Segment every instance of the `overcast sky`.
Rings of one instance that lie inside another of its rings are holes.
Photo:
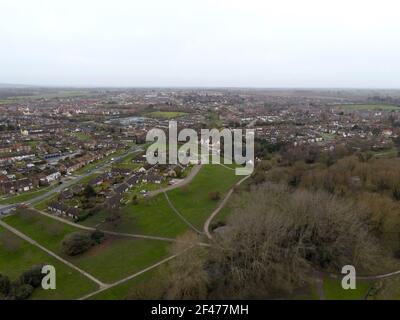
[[[380,87],[400,88],[400,2],[396,0],[337,0],[331,1],[319,0],[121,0],[0,0],[0,83],[83,86],[210,86],[283,87]]]

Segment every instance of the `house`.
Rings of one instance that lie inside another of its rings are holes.
[[[138,176],[135,175],[131,177],[126,181],[126,183],[129,187],[130,188],[131,188],[137,184],[139,183],[140,179]]]
[[[79,219],[80,215],[80,212],[78,208],[71,207],[67,209],[66,214],[69,217],[75,220]]]
[[[107,200],[107,206],[111,209],[119,207],[119,206],[121,203],[122,199],[122,195],[120,194],[116,194]]]
[[[89,181],[88,184],[93,187],[96,186],[98,186],[104,183],[104,179],[103,176],[99,176],[99,177],[94,178]]]
[[[128,191],[129,189],[129,185],[127,183],[123,183],[119,185],[113,190],[117,193],[120,194],[122,194]]]
[[[161,183],[164,179],[164,177],[158,175],[152,174],[151,175],[147,175],[147,179],[146,177],[147,182],[151,183],[160,184],[161,184]]]
[[[72,191],[68,189],[66,190],[61,193],[61,197],[64,199],[69,199],[73,198],[74,195]]]
[[[0,174],[0,184],[5,182],[9,181],[9,179],[6,175],[2,174]]]
[[[47,173],[46,173],[45,177],[41,178],[40,181],[46,183],[50,183],[60,178],[61,177],[61,173],[59,171],[55,170],[52,170]]]
[[[119,168],[115,168],[115,167],[111,169],[112,174],[124,175],[127,176],[133,173],[132,172],[130,169]]]
[[[61,202],[52,202],[48,204],[48,210],[57,214],[61,214],[65,215],[67,211],[68,208]]]
[[[29,179],[25,178],[20,180],[12,181],[7,181],[3,183],[0,184],[0,191],[5,194],[11,194],[29,191],[29,190],[33,189],[33,182]]]

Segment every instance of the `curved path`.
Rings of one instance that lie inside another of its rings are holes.
[[[186,185],[190,183],[193,179],[199,172],[203,165],[199,164],[200,165],[194,165],[188,176],[184,178],[184,179],[173,185],[167,186],[167,187],[148,192],[148,197],[153,197],[161,193],[167,192]]]
[[[174,238],[147,235],[137,234],[126,233],[110,231],[101,229],[97,229],[106,234],[117,236],[130,237],[134,238],[138,238],[150,240],[166,241],[171,242],[180,242],[180,241]],[[31,210],[36,212],[47,217],[57,220],[61,222],[80,229],[88,231],[95,231],[96,229],[97,228],[81,225],[76,223],[65,219],[45,212],[32,208],[31,209]],[[199,243],[199,245],[206,245],[203,243]]]
[[[234,191],[235,187],[239,186],[240,184],[250,177],[250,175],[248,175],[235,184],[229,191],[228,193],[223,200],[218,206],[211,214],[204,224],[204,232],[206,235],[208,239],[212,239],[212,236],[209,230],[209,227],[211,222],[214,218],[221,210],[225,205]]]

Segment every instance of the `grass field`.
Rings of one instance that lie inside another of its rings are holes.
[[[45,187],[47,188],[43,188],[30,191],[17,195],[0,200],[0,204],[13,204],[27,201],[33,198],[41,195],[44,194],[49,191],[50,187]]]
[[[232,186],[244,177],[235,175],[235,171],[216,164],[211,164],[209,165],[205,165],[189,185],[182,188],[176,189],[168,192],[169,198],[179,212],[189,221],[198,228],[201,228],[208,216],[217,206],[219,202],[214,200],[209,199],[208,195],[210,191],[217,191],[221,193],[221,200]]]
[[[56,269],[56,290],[44,290],[40,288],[35,290],[31,298],[34,299],[76,299],[97,289],[97,285],[93,282],[57,260],[38,248],[19,238],[8,231],[0,227],[0,273],[9,276],[11,280],[16,280],[19,275],[33,266],[39,264],[48,264],[53,265]]]
[[[226,193],[243,176],[236,176],[234,171],[219,165],[204,165],[202,169],[192,181],[186,186],[172,190],[167,193],[175,208],[189,221],[200,230],[206,219],[217,206],[219,202],[208,198],[209,191],[219,191],[222,199]],[[175,237],[182,234],[189,228],[170,207],[163,193],[152,198],[146,199],[141,199],[137,205],[129,204],[122,209],[122,220],[117,229],[118,231],[123,232],[135,233],[168,237]],[[94,226],[104,220],[105,216],[97,215],[89,218],[82,223],[85,225]]]
[[[368,292],[372,285],[372,282],[362,281],[358,280],[356,286],[356,290],[344,290],[341,285],[341,281],[337,279],[325,278],[324,281],[323,286],[326,298],[326,299],[331,300],[361,300],[365,298]]]
[[[160,194],[152,199],[140,201],[138,205],[130,204],[123,209],[122,220],[120,230],[127,232],[133,232],[143,234],[171,237],[175,237],[187,231],[187,226],[173,211],[169,206],[163,194]]]
[[[375,111],[396,111],[396,110],[400,111],[400,106],[392,105],[388,105],[370,104],[350,104],[346,105],[338,105],[334,107],[338,108],[352,110],[356,110]]]
[[[155,268],[131,280],[116,286],[108,289],[93,296],[88,300],[122,300],[131,298],[135,298],[138,294],[142,298],[144,293],[146,295],[151,294],[151,290],[157,290],[159,288],[153,288],[151,284],[154,283],[156,278],[160,277],[159,268]]]
[[[145,116],[154,118],[165,119],[172,119],[180,117],[186,115],[186,113],[184,112],[165,111],[153,111],[155,112],[146,113]]]
[[[169,242],[137,239],[125,237],[110,237],[102,244],[94,247],[87,252],[81,255],[73,257],[65,256],[62,250],[61,243],[64,237],[69,233],[82,230],[72,226],[67,225],[48,217],[32,212],[33,213],[16,214],[5,218],[4,221],[33,239],[42,245],[68,260],[103,281],[107,282],[111,282],[115,281],[139,271],[157,262],[166,256],[168,251]]]

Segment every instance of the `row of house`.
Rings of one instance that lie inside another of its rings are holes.
[[[73,219],[76,220],[78,219],[80,215],[80,211],[78,208],[65,206],[67,205],[61,202],[52,202],[48,204],[48,210],[56,214],[65,216]]]
[[[0,182],[0,192],[4,194],[12,194],[24,192],[28,191],[34,188],[34,186],[32,180],[27,178],[23,178],[23,179],[8,181]]]

